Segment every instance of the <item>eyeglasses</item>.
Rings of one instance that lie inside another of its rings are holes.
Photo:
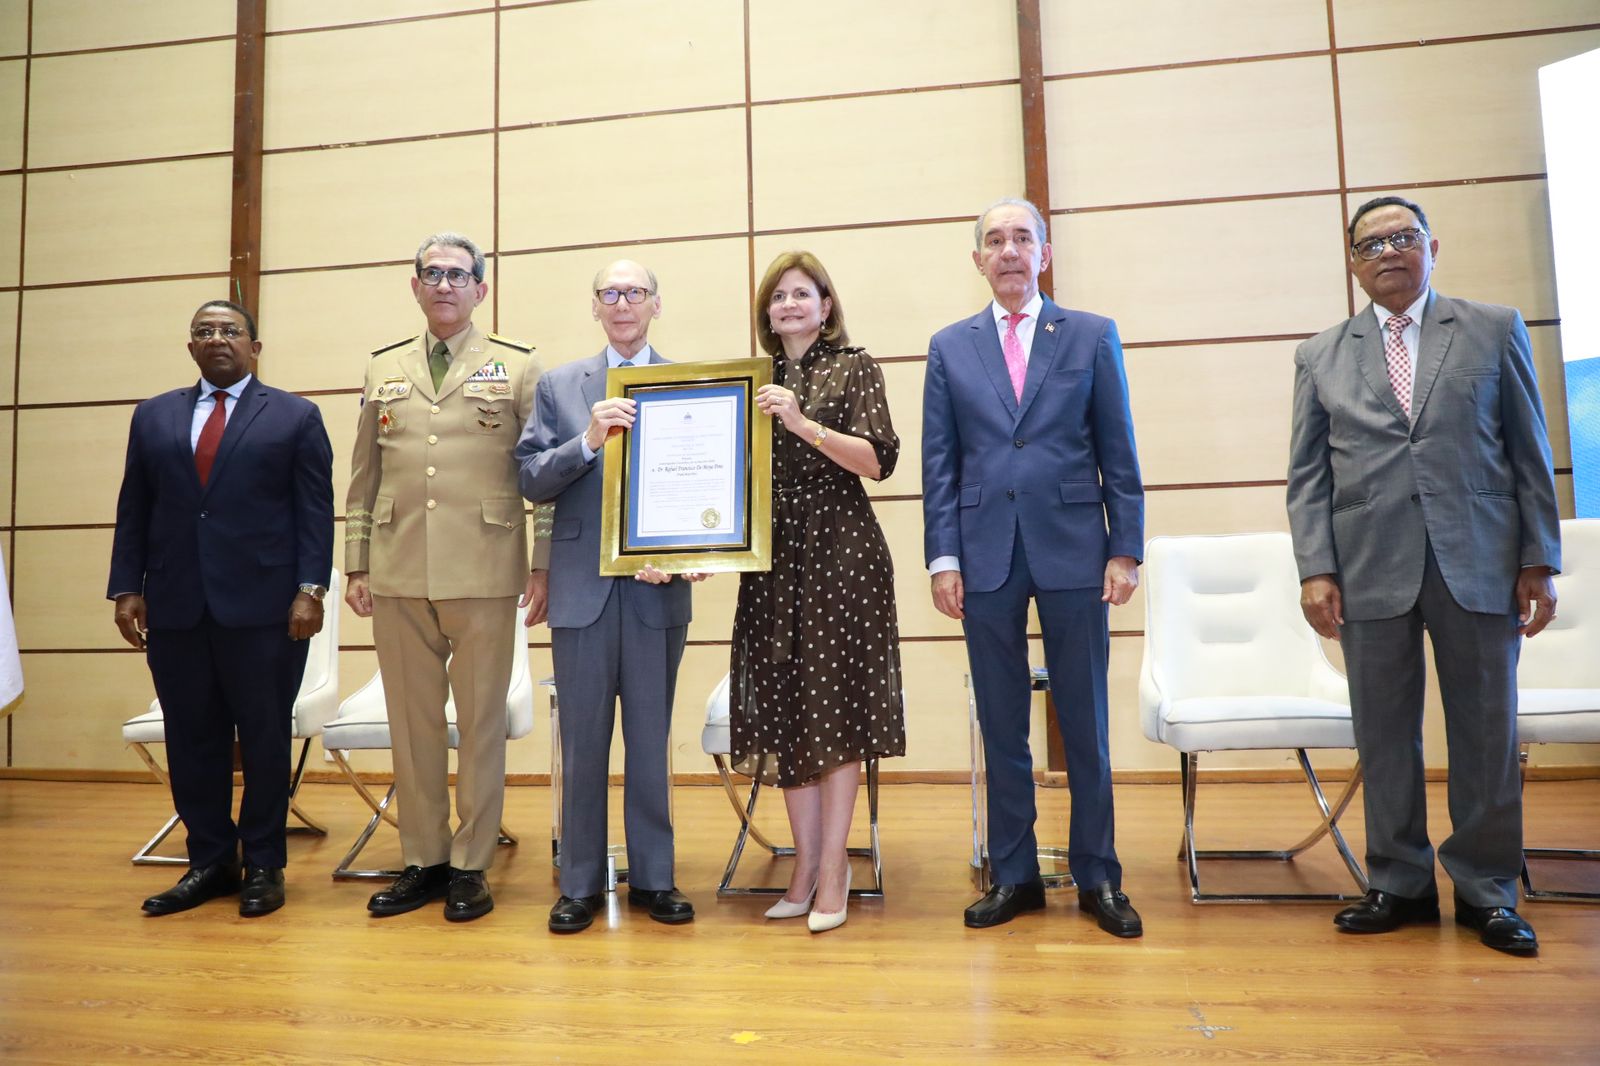
[[[1353,252],[1363,260],[1369,261],[1378,259],[1383,253],[1386,244],[1398,253],[1405,253],[1420,245],[1427,236],[1426,232],[1419,229],[1404,229],[1386,236],[1377,236],[1368,238],[1356,243],[1352,247]]]
[[[436,287],[442,279],[447,281],[452,288],[465,288],[471,280],[475,280],[474,275],[468,271],[458,268],[441,269],[434,267],[427,267],[418,272],[418,276],[427,287]]]
[[[196,341],[207,341],[214,337],[219,336],[231,341],[240,339],[246,332],[236,325],[229,324],[221,327],[206,325],[195,327],[191,330],[191,338]]]
[[[653,291],[642,287],[631,287],[626,289],[610,288],[596,290],[595,295],[600,302],[606,305],[615,305],[621,299],[625,298],[628,304],[641,304],[648,297],[653,295]]]

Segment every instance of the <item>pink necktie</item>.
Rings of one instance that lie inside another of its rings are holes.
[[[1406,414],[1410,415],[1413,386],[1409,355],[1402,339],[1403,330],[1413,322],[1407,314],[1392,315],[1386,322],[1387,334],[1385,348],[1388,376],[1395,394]]]
[[[1004,358],[1017,401],[1020,403],[1023,392],[1026,373],[1026,361],[1017,332],[1018,324],[1028,316],[1023,312],[1006,315],[1007,328],[1002,341]]]

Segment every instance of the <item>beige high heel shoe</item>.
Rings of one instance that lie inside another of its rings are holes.
[[[809,913],[817,886],[815,881],[808,895],[801,902],[791,902],[785,898],[781,899],[764,913],[764,917],[768,919],[784,919],[798,917]]]
[[[825,932],[843,925],[847,921],[849,892],[852,872],[848,867],[845,883],[845,905],[837,912],[822,912],[815,910],[810,911],[808,918],[808,927],[811,933]]]

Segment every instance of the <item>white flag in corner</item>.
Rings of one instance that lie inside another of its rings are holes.
[[[13,709],[13,704],[21,698],[24,688],[20,656],[9,594],[6,583],[4,557],[0,554],[0,717]]]

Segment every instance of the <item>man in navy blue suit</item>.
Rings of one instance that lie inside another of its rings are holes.
[[[1135,589],[1143,542],[1143,494],[1118,333],[1111,319],[1061,308],[1039,292],[1038,279],[1052,258],[1044,219],[1033,203],[1005,198],[978,217],[974,263],[989,283],[995,300],[978,314],[942,329],[930,340],[924,393],[923,486],[926,555],[936,609],[963,623],[988,769],[988,833],[993,889],[965,911],[965,925],[983,929],[1045,906],[1034,828],[1036,811],[1028,735],[1031,690],[1026,629],[1030,597],[1036,606],[1066,755],[1071,801],[1069,864],[1082,908],[1106,931],[1122,938],[1142,935],[1142,922],[1121,890],[1121,867],[1116,856],[1107,724],[1108,605],[1126,603]]]
[[[115,620],[125,640],[145,652],[164,715],[173,803],[186,828],[190,869],[172,889],[144,900],[144,913],[165,916],[238,891],[241,916],[269,914],[284,904],[285,829],[289,800],[292,707],[304,672],[309,639],[320,630],[333,550],[332,454],[318,408],[308,400],[261,384],[253,375],[261,347],[253,318],[238,304],[214,300],[201,306],[192,318],[188,348],[202,375],[198,385],[152,397],[135,408],[117,511],[108,597],[115,601]],[[237,825],[232,818],[233,743],[237,735],[245,783]]]

